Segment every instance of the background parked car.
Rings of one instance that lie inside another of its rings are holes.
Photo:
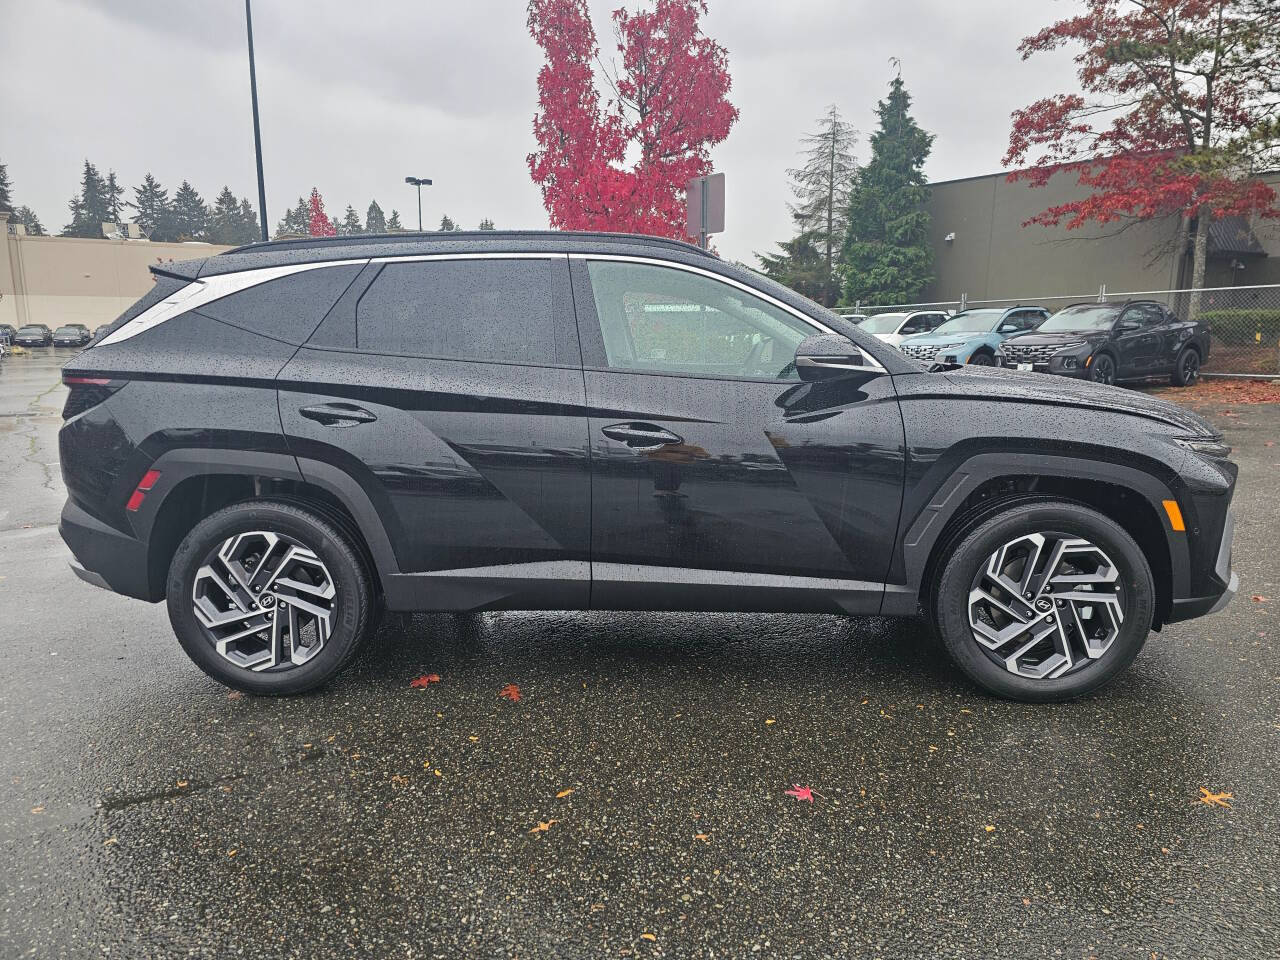
[[[0,324],[0,343],[9,344],[13,342],[17,332],[16,328],[9,324]]]
[[[67,324],[57,328],[52,334],[52,342],[54,346],[83,346],[90,341],[91,335],[87,327],[82,324]]]
[[[983,308],[964,311],[952,317],[931,332],[907,338],[898,347],[909,357],[928,363],[935,362],[997,366],[1000,345],[1007,337],[1034,329],[1050,315],[1044,307],[1019,305],[1011,308]]]
[[[52,344],[52,332],[49,327],[43,324],[29,324],[19,328],[14,338],[14,343],[21,346],[48,346]]]
[[[1209,356],[1210,338],[1207,324],[1181,320],[1164,305],[1154,301],[1131,301],[1120,304],[1078,303],[1057,312],[1033,332],[1009,338],[1002,347],[1004,366],[1052,373],[1104,383],[1168,375],[1175,386],[1186,386],[1194,383]]]
[[[869,317],[858,324],[860,329],[875,336],[881,341],[897,347],[906,337],[931,331],[946,320],[949,315],[944,311],[937,311],[924,311],[883,313]]]

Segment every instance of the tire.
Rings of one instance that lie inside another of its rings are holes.
[[[977,685],[994,696],[1027,702],[1058,702],[1084,696],[1107,684],[1134,662],[1150,631],[1155,605],[1155,587],[1148,562],[1133,538],[1114,521],[1087,507],[1066,501],[1044,500],[1017,505],[988,516],[953,541],[952,551],[937,565],[929,613],[951,659]],[[1035,555],[1037,536],[1042,538],[1036,576],[1031,577],[1032,598],[1001,590],[997,583],[1016,581],[1025,570],[1018,557]],[[1042,639],[1032,646],[1020,622],[1002,612],[1017,608]],[[1042,582],[1056,575],[1091,578],[1085,582],[1052,583],[1042,592]],[[1071,546],[1052,570],[1046,570],[1058,543]],[[995,582],[988,573],[995,558],[1005,580]],[[1004,608],[986,600],[993,596]]]
[[[1090,380],[1107,385],[1115,385],[1117,377],[1117,365],[1113,356],[1108,353],[1102,353],[1095,356],[1094,360],[1090,367]]]
[[[967,362],[969,365],[986,366],[994,366],[995,362],[994,355],[985,350],[980,350],[971,355]]]
[[[1171,378],[1172,385],[1179,387],[1186,387],[1194,385],[1199,380],[1200,370],[1200,354],[1194,347],[1188,346],[1182,349],[1177,358]]]
[[[369,570],[359,550],[334,522],[296,504],[277,501],[243,501],[218,511],[198,523],[177,548],[167,580],[167,603],[171,624],[184,651],[207,675],[234,689],[257,695],[290,695],[312,690],[328,682],[352,659],[371,628],[376,601]]]

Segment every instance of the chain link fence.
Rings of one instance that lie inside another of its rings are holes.
[[[1209,327],[1211,338],[1210,356],[1204,367],[1204,374],[1280,376],[1280,285],[1207,288],[1199,291],[1199,319]],[[1180,318],[1188,317],[1192,311],[1194,292],[1188,289],[1172,290],[1113,292],[1102,286],[1095,293],[1069,296],[1030,297],[971,300],[966,297],[954,301],[884,305],[863,305],[836,309],[839,314],[869,316],[889,312],[906,312],[918,310],[943,310],[954,312],[969,308],[1023,305],[1044,307],[1053,312],[1073,303],[1088,302],[1121,304],[1128,300],[1154,300],[1167,306]]]

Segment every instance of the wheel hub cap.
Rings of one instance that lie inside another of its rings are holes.
[[[1053,679],[1082,668],[1105,655],[1119,633],[1124,618],[1124,600],[1117,567],[1102,549],[1087,540],[1061,533],[1037,532],[1014,538],[992,553],[975,575],[968,600],[968,616],[973,638],[989,656],[1012,673],[1032,679]]]
[[[337,608],[335,583],[326,566],[313,551],[288,535],[267,531],[256,531],[230,536],[209,553],[197,572],[193,587],[193,608],[197,620],[219,655],[238,667],[258,671],[302,665],[321,651],[331,634]]]

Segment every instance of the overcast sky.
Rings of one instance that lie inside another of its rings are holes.
[[[255,0],[254,24],[269,217],[272,228],[288,205],[317,185],[332,216],[353,204],[363,217],[371,197],[416,226],[416,204],[406,173],[434,178],[422,197],[428,228],[445,213],[469,229],[488,216],[501,228],[545,228],[546,217],[526,166],[541,54],[526,32],[521,0]],[[833,101],[862,132],[874,130],[873,109],[892,75],[891,57],[899,58],[918,122],[937,137],[926,172],[933,181],[980,175],[1000,169],[1012,109],[1072,85],[1072,65],[1065,55],[1020,61],[1018,40],[1079,6],[1067,0],[710,0],[704,29],[727,48],[739,121],[712,159],[728,180],[727,232],[716,241],[727,257],[746,260],[789,234],[785,169],[796,162],[797,141]],[[16,203],[33,206],[51,233],[63,227],[84,157],[117,173],[130,192],[149,170],[171,191],[186,178],[210,201],[224,183],[257,205],[242,3],[227,0],[0,0],[0,161],[8,165]],[[610,12],[622,0],[590,2],[604,57],[614,55]]]

